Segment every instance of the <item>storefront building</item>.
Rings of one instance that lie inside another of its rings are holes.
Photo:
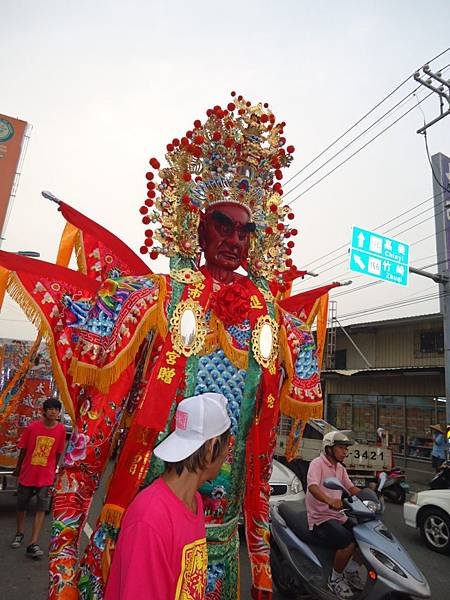
[[[339,429],[352,429],[356,439],[363,442],[376,442],[377,428],[381,427],[389,434],[389,444],[397,456],[425,461],[430,461],[432,442],[430,425],[438,423],[445,424],[446,418],[443,330],[442,315],[434,314],[353,325],[344,328],[359,350],[340,329],[336,331],[336,351],[334,357],[334,367],[322,371],[325,400],[325,418]],[[370,366],[364,361],[363,354]]]

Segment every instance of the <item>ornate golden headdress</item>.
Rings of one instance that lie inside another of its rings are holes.
[[[144,225],[161,224],[154,234],[152,229],[145,229],[146,239],[140,253],[150,252],[150,258],[156,258],[160,252],[167,256],[180,255],[194,260],[200,252],[197,236],[192,234],[198,230],[200,212],[215,204],[226,202],[236,203],[247,208],[256,226],[249,253],[249,268],[254,275],[273,279],[292,266],[289,256],[294,243],[287,240],[298,232],[283,221],[295,217],[288,207],[282,204],[281,168],[290,166],[294,146],[285,147],[286,141],[283,136],[284,122],[278,123],[266,104],[254,105],[232,92],[233,101],[223,110],[219,105],[207,110],[207,120],[202,124],[200,120],[194,121],[194,127],[180,139],[175,139],[167,145],[166,159],[170,166],[162,169],[157,158],[150,158],[150,166],[159,174],[160,184],[155,183],[155,174],[151,171],[147,173],[147,198],[140,211]],[[154,240],[160,243],[160,247],[154,247]]]

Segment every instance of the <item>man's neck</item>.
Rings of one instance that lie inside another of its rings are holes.
[[[173,470],[171,471],[166,471],[162,476],[162,478],[175,495],[181,500],[188,510],[194,514],[197,514],[198,509],[195,495],[202,482],[201,477],[196,473],[192,473],[185,470],[179,475]]]
[[[330,462],[332,466],[337,467],[335,466],[339,463],[338,462],[332,455],[326,454],[325,455],[326,459]]]
[[[58,421],[56,421],[50,420],[45,417],[43,417],[43,422],[45,427],[49,428],[53,428],[57,425]]]

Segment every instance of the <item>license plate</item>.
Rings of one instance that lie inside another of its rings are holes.
[[[353,478],[352,481],[353,482],[355,486],[360,487],[364,487],[365,485],[365,479],[359,478]]]

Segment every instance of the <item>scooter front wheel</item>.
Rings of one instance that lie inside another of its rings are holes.
[[[302,586],[293,572],[290,566],[281,553],[276,543],[272,540],[271,543],[271,568],[273,581],[277,589],[286,600],[300,600],[304,596],[304,592]]]

